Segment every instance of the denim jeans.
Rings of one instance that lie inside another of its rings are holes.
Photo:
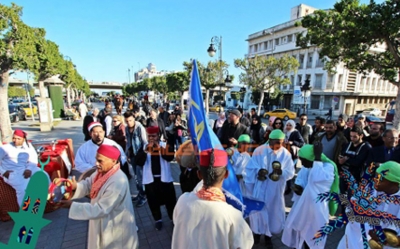
[[[145,193],[142,182],[143,178],[143,168],[137,165],[136,164],[136,158],[135,156],[131,156],[130,159],[130,163],[132,166],[133,170],[135,174],[136,185],[139,192],[139,196],[141,197],[145,197]]]

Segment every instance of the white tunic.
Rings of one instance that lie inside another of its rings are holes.
[[[91,139],[80,146],[75,156],[75,164],[76,170],[77,170],[82,173],[89,169],[90,169],[95,166],[96,162],[96,156],[99,145],[95,144]],[[114,141],[110,139],[106,138],[104,138],[103,144],[116,146],[119,150],[121,154],[121,165],[125,163],[126,161],[126,156],[122,148]]]
[[[302,248],[303,243],[306,242],[310,248],[321,249],[325,248],[326,238],[317,244],[316,245],[313,239],[316,232],[329,221],[329,209],[328,202],[315,202],[319,194],[329,192],[335,177],[334,172],[334,164],[323,162],[314,162],[313,167],[309,169],[305,168],[300,169],[308,172],[308,180],[305,186],[302,194],[292,207],[286,221],[282,237],[282,242],[287,246],[291,248]]]
[[[363,243],[360,224],[356,222],[349,222],[346,227],[345,233],[341,240],[340,240],[339,244],[337,248],[340,249],[345,249],[349,248],[354,249],[363,249]],[[392,203],[386,204],[388,203],[383,203],[377,206],[377,210],[383,211],[400,217],[400,205],[396,205]],[[388,228],[393,230],[397,232],[399,237],[400,232],[400,228],[396,228],[395,226],[391,225],[392,226],[382,223],[381,224],[382,228]],[[369,232],[372,228],[367,224],[365,224],[365,227],[367,235],[367,240],[370,240]],[[383,194],[383,192],[374,191],[373,195]],[[383,248],[387,248],[388,249],[393,247],[384,246]],[[400,195],[400,191],[394,194],[395,195]]]
[[[249,153],[245,152],[240,153],[237,149],[234,149],[234,154],[232,155],[232,159],[233,163],[232,166],[234,170],[236,175],[243,175],[247,165],[248,165],[251,160],[251,155],[250,157]],[[243,179],[239,179],[239,185],[243,196],[247,196],[245,197],[252,195],[247,190]]]
[[[252,233],[248,225],[243,218],[241,212],[237,210],[225,202],[211,201],[203,200],[197,197],[196,193],[192,192],[190,193],[185,193],[179,198],[174,210],[173,218],[175,226],[173,232],[171,249],[202,249],[207,248],[230,249],[250,249],[254,245]]]
[[[293,178],[295,172],[291,154],[283,147],[275,152],[267,145],[262,145],[255,150],[253,154],[252,159],[246,168],[245,173],[243,176],[246,187],[246,189],[252,189],[252,198],[259,200],[264,201],[265,205],[261,211],[255,213],[251,213],[249,217],[252,231],[257,234],[263,234],[270,237],[273,234],[278,234],[283,230],[285,219],[285,213],[284,192],[287,181]],[[273,181],[267,175],[267,180],[261,181],[257,180],[258,171],[263,168],[268,170],[268,175],[273,172],[272,165],[273,161],[279,161],[281,164],[282,174],[277,182]]]
[[[170,162],[168,162],[162,158],[161,154],[161,150],[160,149],[160,154],[159,159],[160,157],[161,177],[161,181],[165,183],[173,182],[173,178],[172,176]],[[151,153],[147,153],[147,158],[145,163],[143,167],[143,178],[142,183],[145,184],[149,184],[155,181],[154,180],[154,179],[152,171],[151,158]],[[160,142],[160,147],[165,148],[167,144],[164,142]],[[147,146],[147,142],[144,146],[145,149]]]
[[[14,143],[9,143],[4,145],[0,147],[0,173],[1,175],[10,170],[11,172],[8,178],[4,177],[4,181],[8,184],[15,189],[17,197],[17,201],[19,205],[23,205],[23,200],[25,193],[26,188],[29,182],[30,178],[25,179],[23,175],[24,171],[28,169],[32,172],[31,175],[32,175],[41,169],[37,166],[38,162],[38,156],[33,145],[29,143],[29,146],[24,142],[22,146],[15,147]]]
[[[100,190],[96,198],[92,199],[90,203],[83,203],[73,202],[69,212],[69,218],[77,220],[89,220],[88,243],[87,248],[106,249],[114,249],[118,248],[135,249],[139,247],[138,237],[136,229],[135,219],[128,180],[123,172],[119,170],[107,180]],[[93,180],[97,173],[78,183],[73,199],[84,197],[85,195],[89,194],[92,186]]]

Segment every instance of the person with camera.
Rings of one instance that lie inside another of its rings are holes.
[[[334,162],[332,161],[323,154],[323,146],[321,142],[316,141],[313,145],[304,145],[299,152],[299,157],[303,166],[299,173],[293,188],[295,195],[299,197],[295,202],[287,218],[281,241],[287,246],[291,248],[300,248],[304,245],[305,248],[325,248],[326,238],[316,245],[313,240],[314,234],[329,221],[329,214],[334,215],[338,206],[324,202],[316,202],[318,195],[323,193],[330,192],[338,193],[339,189],[339,182],[338,171]]]

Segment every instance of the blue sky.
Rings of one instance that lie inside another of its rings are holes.
[[[62,54],[69,56],[77,67],[79,73],[89,81],[105,81],[128,82],[128,67],[135,71],[146,66],[151,62],[155,64],[158,70],[183,70],[182,63],[194,58],[204,63],[218,58],[210,58],[206,51],[213,36],[222,36],[223,58],[230,66],[229,70],[230,74],[235,74],[237,81],[240,70],[234,68],[233,62],[234,58],[243,58],[247,51],[247,40],[248,35],[281,23],[289,21],[291,8],[302,3],[314,7],[324,9],[331,8],[336,0],[307,0],[303,2],[294,0],[273,1],[269,0],[241,0],[219,1],[203,0],[199,1],[189,0],[73,0],[66,1],[56,0],[16,0],[12,1],[4,0],[1,2],[8,5],[13,2],[23,7],[23,21],[30,26],[46,28],[47,38],[58,44]]]

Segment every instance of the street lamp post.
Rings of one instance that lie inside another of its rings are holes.
[[[310,79],[308,76],[304,82],[304,83],[301,87],[302,94],[304,99],[304,113],[306,113],[307,104],[306,101],[307,103],[307,98],[310,97],[312,87],[311,89],[310,84]]]
[[[208,53],[210,57],[213,57],[217,51],[218,48],[219,51],[219,57],[220,75],[220,81],[221,83],[223,78],[222,61],[222,36],[218,37],[219,36],[215,36],[211,38],[211,42],[209,47],[207,50]],[[217,47],[217,50],[216,48],[214,47]]]

